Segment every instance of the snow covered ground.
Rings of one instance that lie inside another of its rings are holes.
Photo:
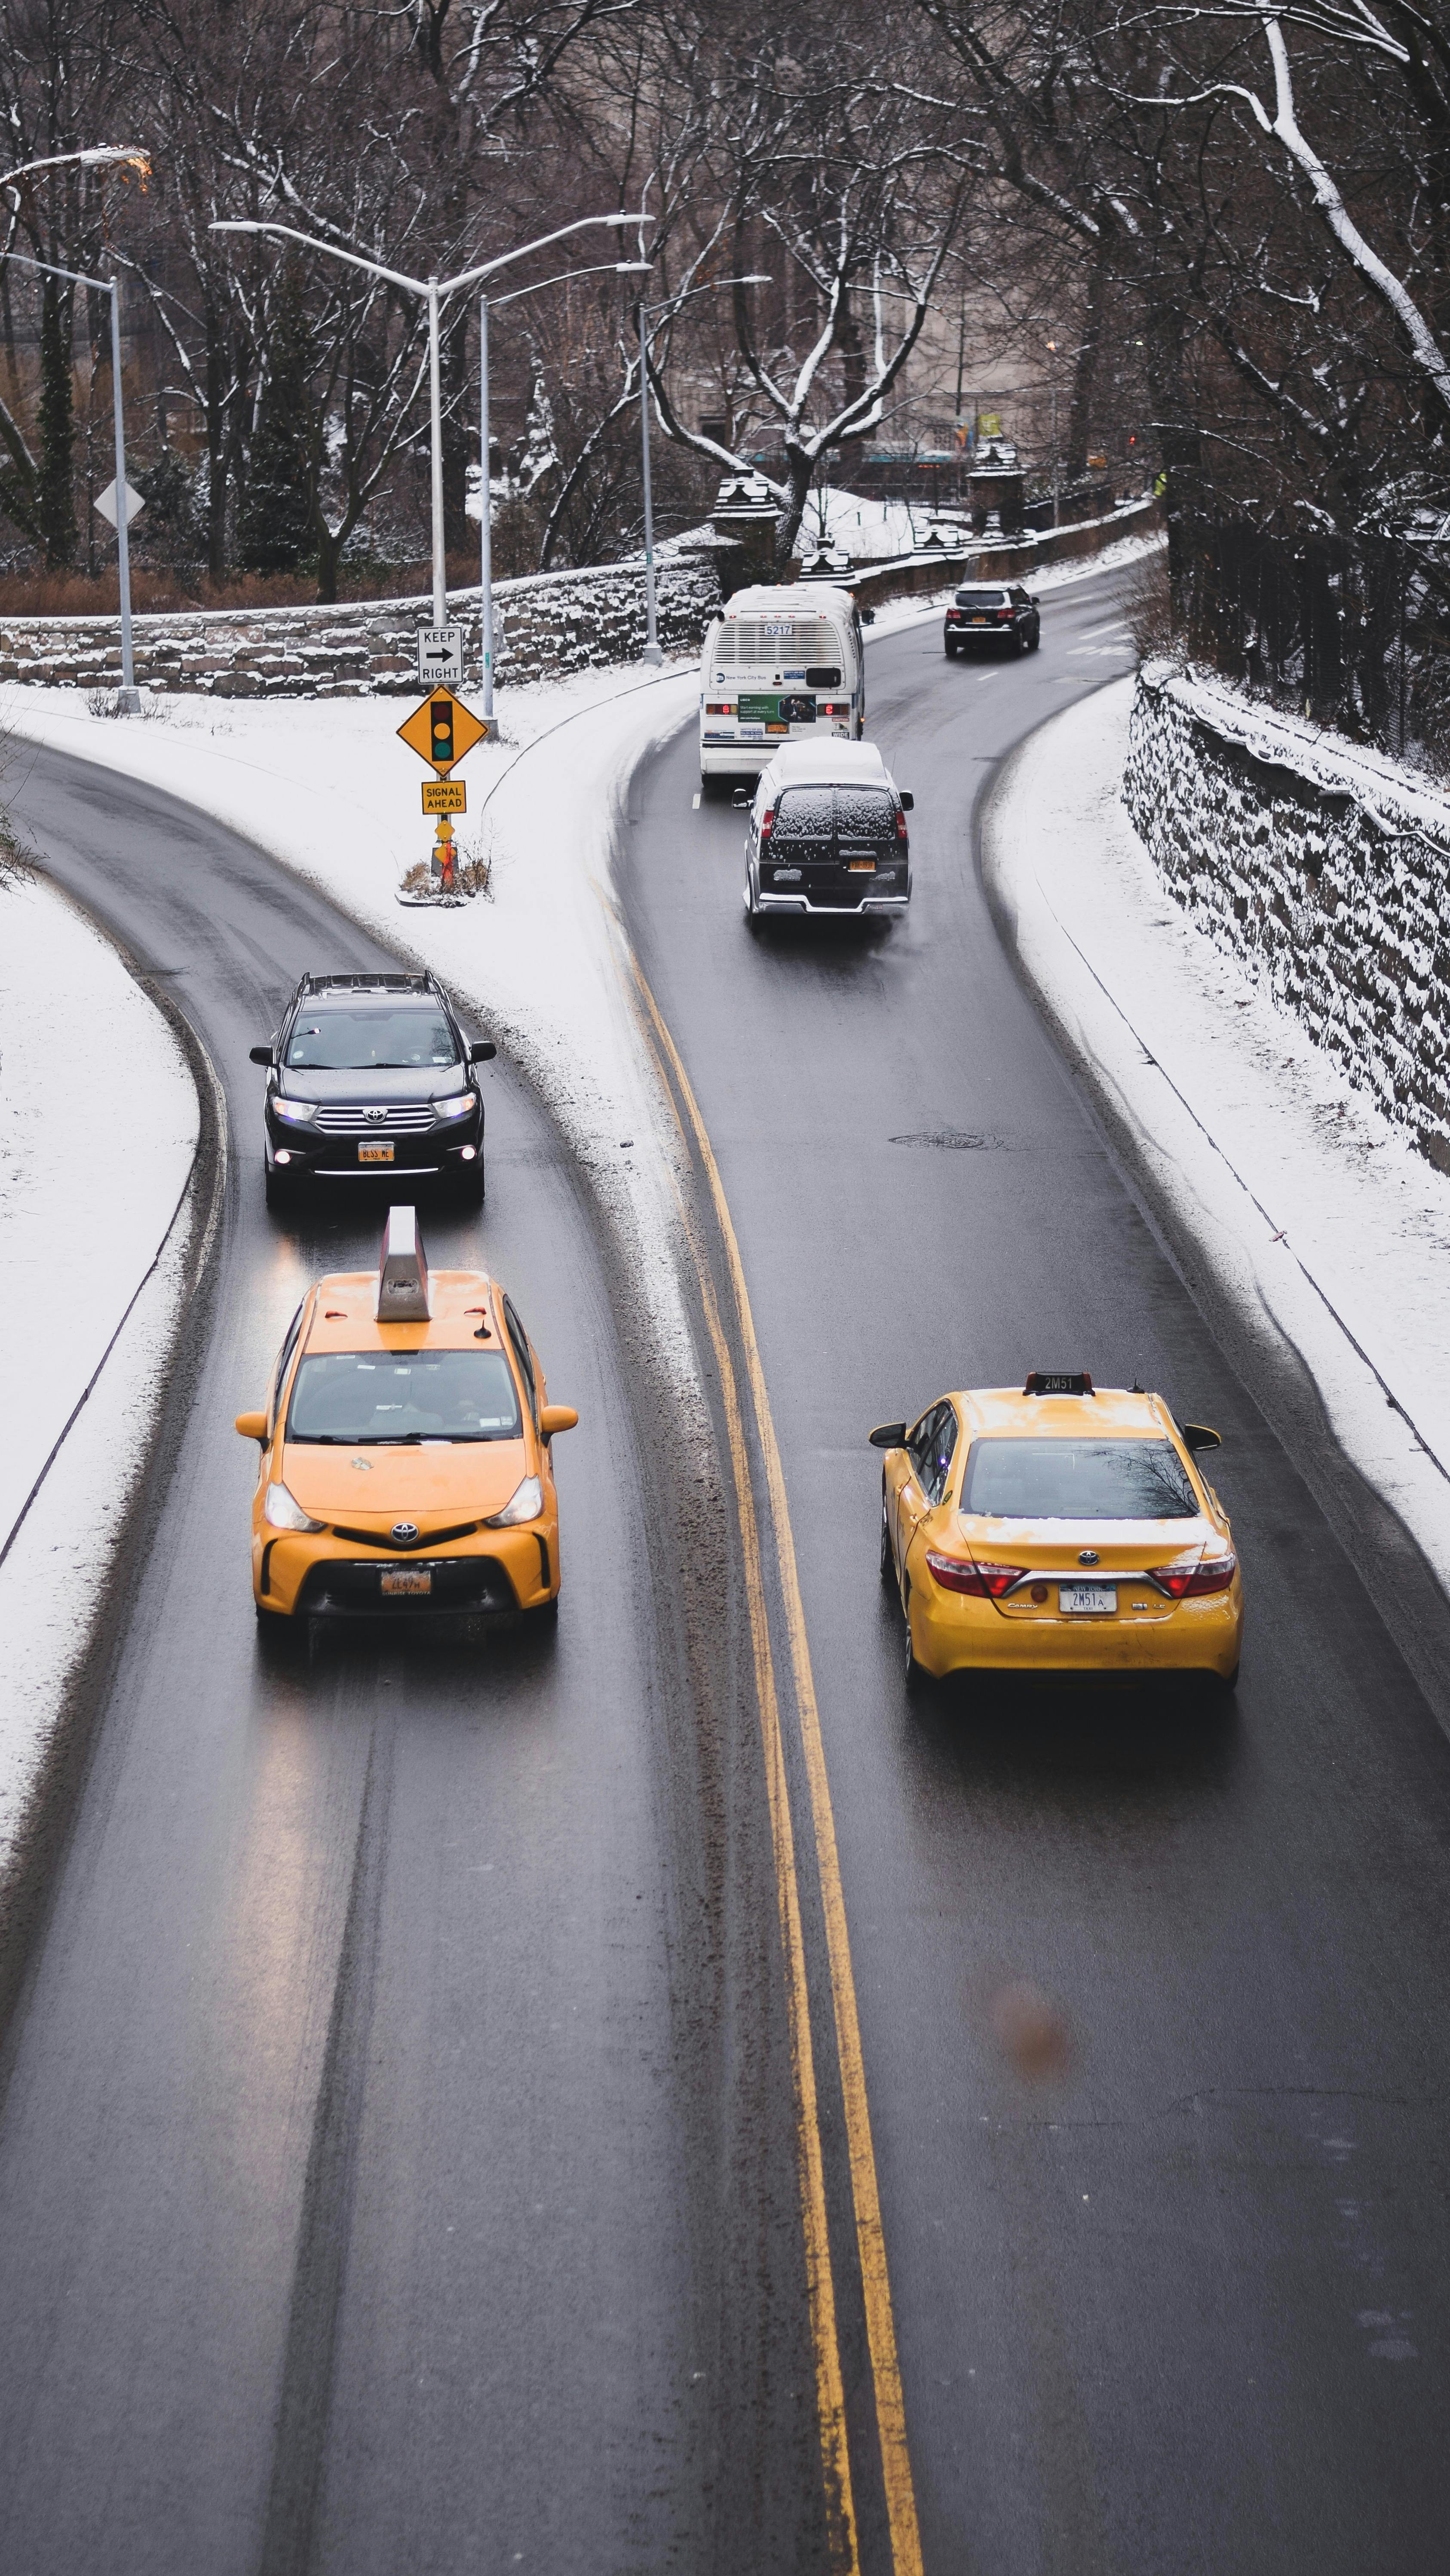
[[[1444,1587],[1450,1591],[1450,1181],[1437,1174],[1240,966],[1185,920],[1129,821],[1119,798],[1134,682],[1127,678],[1067,709],[1022,745],[1002,776],[986,821],[988,873],[1013,922],[1022,960],[1073,1054],[1087,1061],[1130,1131],[1181,1236],[1194,1243],[1251,1332],[1283,1337],[1309,1367],[1340,1445],[1404,1521]]]
[[[83,1653],[148,1433],[184,1285],[182,1270],[190,1232],[185,1209],[200,1120],[191,1072],[172,1029],[91,922],[45,880],[8,867],[0,878],[0,1344],[6,1352],[6,1437],[0,1457],[0,1875],[3,1879],[78,1656]],[[82,1056],[75,1050],[75,1028],[87,1032]]]

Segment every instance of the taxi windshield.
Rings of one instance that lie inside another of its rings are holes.
[[[290,1068],[313,1070],[368,1070],[450,1066],[459,1060],[458,1048],[446,1019],[434,1010],[356,1010],[330,1009],[301,1011],[294,1026],[285,1061]]]
[[[1001,1436],[973,1440],[959,1510],[968,1514],[1016,1519],[1155,1520],[1196,1517],[1201,1509],[1176,1450],[1165,1440]]]
[[[521,1436],[518,1398],[508,1363],[499,1351],[425,1350],[322,1354],[302,1359],[292,1394],[286,1438],[294,1442],[355,1445],[504,1440]]]

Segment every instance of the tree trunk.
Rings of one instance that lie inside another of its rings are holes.
[[[1088,269],[1082,339],[1074,365],[1065,465],[1068,481],[1080,480],[1086,475],[1102,349],[1111,246],[1110,237],[1104,229],[1100,234]]]
[[[208,463],[207,566],[209,579],[218,585],[224,580],[227,567],[227,501],[229,478],[226,394],[227,372],[222,320],[214,299],[208,296],[205,309],[205,432]]]
[[[774,541],[774,569],[778,579],[784,579],[795,550],[797,537],[809,496],[815,460],[802,450],[788,446],[786,456],[787,500],[778,511]]]
[[[47,276],[43,287],[40,342],[41,378],[39,412],[41,454],[37,482],[37,522],[47,569],[67,569],[74,564],[77,546],[73,488],[74,419],[72,357],[70,343],[71,299]]]

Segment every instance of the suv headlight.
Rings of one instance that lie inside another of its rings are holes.
[[[296,1533],[315,1533],[323,1528],[324,1524],[308,1516],[283,1483],[273,1482],[268,1486],[264,1503],[264,1518],[273,1527]]]
[[[473,1108],[475,1095],[470,1091],[433,1102],[434,1115],[440,1119],[451,1119],[465,1115]]]
[[[290,1124],[302,1124],[311,1121],[316,1116],[316,1103],[294,1101],[274,1094],[271,1106],[279,1118]]]
[[[530,1476],[522,1480],[506,1507],[487,1521],[485,1526],[508,1527],[535,1520],[541,1514],[543,1502],[541,1480],[536,1476]]]

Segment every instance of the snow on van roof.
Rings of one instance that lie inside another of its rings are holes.
[[[805,740],[781,746],[761,775],[777,786],[807,783],[867,783],[891,785],[878,745],[868,741],[849,741],[837,738],[815,743]]]
[[[843,586],[820,582],[786,585],[757,585],[744,588],[731,595],[722,612],[722,617],[777,612],[817,614],[823,602],[831,608],[849,615],[855,605],[851,592]]]

